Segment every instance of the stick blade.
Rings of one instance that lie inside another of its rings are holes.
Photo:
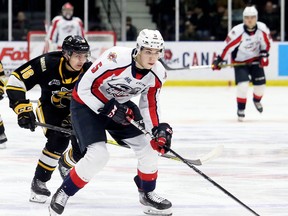
[[[207,154],[204,155],[200,157],[201,162],[204,163],[202,162],[207,162],[218,157],[222,154],[224,147],[224,145],[218,145],[217,147]]]

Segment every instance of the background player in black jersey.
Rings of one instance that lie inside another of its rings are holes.
[[[1,114],[0,117],[0,149],[6,148],[5,142],[7,141],[7,138],[5,134],[5,130],[3,121],[1,117]],[[4,77],[4,71],[3,66],[1,60],[0,62],[0,100],[4,99],[3,98],[4,92],[4,82],[1,78],[3,75]]]
[[[47,53],[29,61],[15,70],[9,78],[6,89],[10,102],[10,106],[18,116],[18,123],[20,127],[35,131],[35,117],[32,104],[26,97],[26,92],[38,84],[41,89],[41,94],[36,111],[37,117],[40,122],[63,127],[71,125],[70,114],[70,106],[71,92],[81,73],[87,70],[91,64],[88,60],[90,53],[90,47],[86,40],[80,36],[67,36],[64,40],[62,46],[62,51]],[[46,185],[56,167],[60,157],[67,147],[69,143],[70,137],[63,133],[45,129],[44,133],[47,139],[46,144],[39,159],[31,186],[31,194],[30,201],[44,203],[51,194]],[[76,142],[75,137],[71,136],[72,146]],[[73,157],[78,157],[76,152]]]

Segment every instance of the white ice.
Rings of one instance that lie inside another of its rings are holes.
[[[252,88],[249,92],[245,122],[238,122],[236,115],[235,87],[177,87],[165,87],[162,91],[161,101],[163,121],[168,121],[173,127],[174,133],[172,149],[186,158],[195,159],[219,145],[224,145],[223,153],[217,158],[197,167],[202,172],[250,208],[262,216],[288,216],[288,88],[280,87],[268,87],[263,98],[264,113],[260,114],[256,110],[252,102]],[[8,106],[8,99],[4,98],[0,103],[0,112],[4,121],[8,138],[7,149],[0,149],[0,216],[37,216],[48,215],[48,207],[51,197],[46,204],[29,203],[30,185],[39,155],[46,141],[41,129],[37,128],[34,133],[18,127],[16,115]],[[132,151],[127,149],[108,145],[111,158],[104,170],[97,174],[88,185],[69,200],[63,215],[108,216],[140,216],[144,214],[138,200],[138,195],[133,179],[137,162]],[[183,163],[159,157],[159,177],[157,187],[157,193],[169,199],[173,204],[173,216],[248,216],[254,214],[226,194],[202,176]],[[56,169],[51,179],[47,185],[53,194],[62,182]],[[27,93],[30,99],[36,99],[39,92],[37,88]]]

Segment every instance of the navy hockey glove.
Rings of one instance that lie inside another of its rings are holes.
[[[168,152],[170,148],[173,131],[171,126],[167,123],[160,123],[160,124],[152,129],[152,133],[154,137],[155,138],[151,140],[150,143],[153,149],[157,151],[162,154],[164,154]]]
[[[220,64],[224,61],[223,60],[218,54],[217,58],[213,61],[212,68],[212,70],[221,70]]]
[[[268,56],[269,58],[269,53],[265,50],[261,50],[259,56],[259,60],[260,62],[259,67],[261,67],[261,68],[269,65],[269,61]]]
[[[34,131],[36,126],[35,124],[36,118],[34,113],[32,103],[28,100],[21,100],[16,103],[13,109],[14,111],[18,116],[18,125],[22,128],[29,129],[32,131]]]
[[[130,118],[134,118],[133,111],[124,104],[121,104],[113,98],[105,104],[104,108],[99,110],[101,114],[105,115],[110,118],[115,122],[119,124],[126,125],[131,124],[127,121],[126,117],[129,116]]]

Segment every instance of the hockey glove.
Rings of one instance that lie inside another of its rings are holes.
[[[72,130],[71,114],[69,114],[66,118],[62,120],[61,125],[61,127],[66,128],[64,129]],[[65,137],[70,137],[71,135],[72,134],[64,133],[61,132],[61,136],[62,135]]]
[[[265,50],[261,50],[259,56],[260,63],[259,66],[260,67],[262,68],[269,65],[269,60],[268,56],[269,58],[269,53]]]
[[[216,59],[215,61],[214,59],[212,66],[212,70],[221,70],[220,64],[223,62],[223,59],[218,55]]]
[[[115,122],[119,124],[126,125],[131,124],[127,121],[126,117],[129,116],[130,118],[134,118],[133,111],[125,105],[123,104],[121,104],[113,98],[105,104],[104,108],[99,110],[101,114],[105,115],[110,118]]]
[[[170,148],[173,131],[171,127],[168,123],[160,123],[156,128],[155,126],[152,130],[152,133],[154,137],[155,138],[151,140],[150,143],[153,149],[157,151],[162,154],[164,154],[168,152]]]
[[[125,105],[130,109],[132,110],[132,115],[128,116],[138,123],[144,128],[145,128],[145,124],[144,123],[143,118],[137,105],[133,102],[129,100],[128,102],[124,103],[124,105]]]
[[[35,115],[33,111],[33,107],[31,102],[28,101],[30,100],[21,100],[16,103],[13,109],[14,109],[14,111],[18,116],[18,125],[22,128],[29,129],[32,131],[34,131],[36,126],[35,123],[36,119]]]
[[[62,120],[61,127],[68,129],[69,129],[73,130],[72,129],[71,114],[69,114],[66,118]]]

